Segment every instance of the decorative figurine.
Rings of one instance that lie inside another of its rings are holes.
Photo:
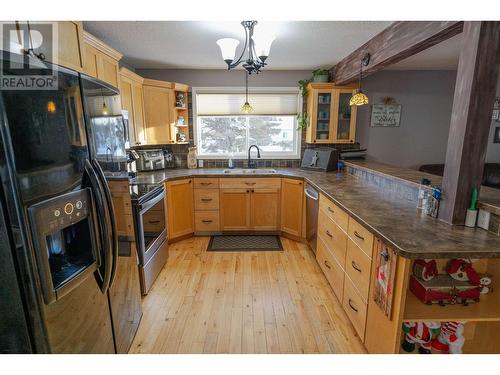
[[[184,101],[184,93],[182,92],[177,92],[176,95],[176,107],[183,107],[185,106]]]
[[[437,350],[444,353],[455,354],[462,354],[462,348],[464,344],[465,340],[464,335],[464,325],[463,323],[451,321],[452,322],[446,322],[441,325],[441,329],[439,334],[437,338],[432,342],[432,347]]]
[[[409,353],[414,351],[416,344],[419,344],[419,348],[418,350],[420,354],[431,354],[431,349],[432,341],[434,336],[439,333],[439,329],[441,324],[438,322],[403,322],[403,331],[405,335],[402,345],[403,350]]]
[[[468,281],[471,285],[478,286],[480,285],[480,277],[477,273],[472,266],[472,262],[468,260],[464,259],[452,259],[448,264],[446,270],[450,277],[456,280],[461,281]]]
[[[418,278],[424,281],[430,281],[438,274],[437,265],[436,261],[432,259],[416,259],[413,264],[413,275]]]

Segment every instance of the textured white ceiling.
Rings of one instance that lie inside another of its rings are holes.
[[[216,42],[219,38],[232,37],[239,39],[238,56],[243,46],[244,30],[238,22],[168,21],[89,21],[83,23],[87,30],[124,54],[124,61],[135,68],[202,69],[226,69]],[[329,68],[388,26],[392,22],[378,21],[374,22],[364,21],[291,21],[289,22],[260,22],[255,28],[255,34],[260,32],[274,34],[276,38],[272,46],[266,70],[296,70],[322,68]],[[402,70],[426,69],[433,70],[456,69],[461,38],[459,35],[388,68]]]
[[[125,62],[136,68],[226,69],[216,42],[219,38],[232,37],[240,39],[239,52],[242,48],[244,32],[239,22],[161,21],[89,21],[84,23],[85,29],[124,54]],[[255,28],[255,33],[262,32],[275,34],[276,38],[272,46],[266,69],[279,70],[289,70],[312,69],[320,67],[330,67],[391,24],[390,22],[326,21],[294,21],[292,22],[260,22]]]

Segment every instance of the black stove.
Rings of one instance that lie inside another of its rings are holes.
[[[154,196],[163,189],[163,184],[145,183],[130,183],[130,192],[131,200],[135,203],[141,203],[145,201]]]

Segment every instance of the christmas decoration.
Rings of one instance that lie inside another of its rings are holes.
[[[480,286],[480,278],[478,274],[474,269],[471,262],[467,260],[463,259],[452,259],[448,264],[446,271],[453,279],[460,281],[468,281],[471,285]]]
[[[438,336],[432,343],[432,347],[437,350],[444,353],[457,354],[462,354],[462,348],[464,344],[465,340],[464,335],[464,325],[463,323],[451,321],[452,322],[446,322],[441,325],[440,332]]]
[[[428,281],[438,274],[437,265],[435,260],[429,259],[416,259],[413,264],[413,275],[418,278],[424,281]]]
[[[440,323],[438,322],[416,322],[410,321],[408,322],[403,322],[403,331],[405,335],[402,345],[403,350],[407,352],[413,352],[417,344],[419,344],[418,350],[420,354],[431,354],[431,347],[434,336],[439,333]]]

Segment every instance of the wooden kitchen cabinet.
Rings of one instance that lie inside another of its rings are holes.
[[[222,178],[219,180],[220,188],[220,223],[222,231],[246,231],[250,230],[259,231],[277,231],[280,227],[280,197],[281,183],[280,178]]]
[[[251,189],[251,205],[250,214],[251,216],[250,221],[251,229],[257,231],[275,231],[279,230],[280,218],[280,188],[270,188],[266,189],[262,188],[263,189]]]
[[[119,61],[123,55],[106,44],[91,34],[84,31],[83,37],[85,54],[84,65],[84,73],[107,83],[116,88],[119,88]]]
[[[220,188],[220,226],[222,231],[241,231],[250,230],[251,226],[251,193],[249,188]]]
[[[189,179],[174,180],[166,183],[167,204],[168,226],[168,239],[171,240],[190,234],[194,232],[193,190],[193,181],[190,177]]]
[[[120,91],[122,106],[124,110],[128,111],[129,135],[131,146],[138,145],[144,145],[148,143],[146,141],[145,128],[143,90],[143,84],[144,78],[125,68],[120,68]]]
[[[310,83],[308,86],[307,108],[308,118],[308,123],[306,131],[306,142],[316,144],[343,143],[354,143],[355,139],[357,106],[349,106],[350,97],[357,91],[358,85],[336,86],[332,83]]]
[[[146,140],[149,145],[153,145],[170,144],[175,142],[172,131],[175,120],[174,108],[175,104],[175,92],[170,82],[159,81],[155,80],[145,79],[143,88],[144,102],[145,122]]]
[[[43,43],[40,47],[36,49],[36,53],[43,53],[47,57],[45,61],[53,63],[81,72],[84,70],[84,64],[85,56],[83,38],[83,23],[80,21],[67,21],[47,22],[43,21],[43,23],[50,23],[55,26],[54,31],[57,35],[57,56],[52,57],[51,51],[47,48],[50,47],[50,43]],[[18,24],[19,29],[28,34],[28,24],[24,21],[19,21]],[[21,46],[25,43],[20,39],[15,41]],[[17,33],[18,37],[21,37],[21,33]],[[24,48],[28,48],[26,45]]]
[[[297,237],[302,237],[303,204],[304,197],[303,186],[303,181],[298,179],[282,178],[281,193],[281,231]]]

